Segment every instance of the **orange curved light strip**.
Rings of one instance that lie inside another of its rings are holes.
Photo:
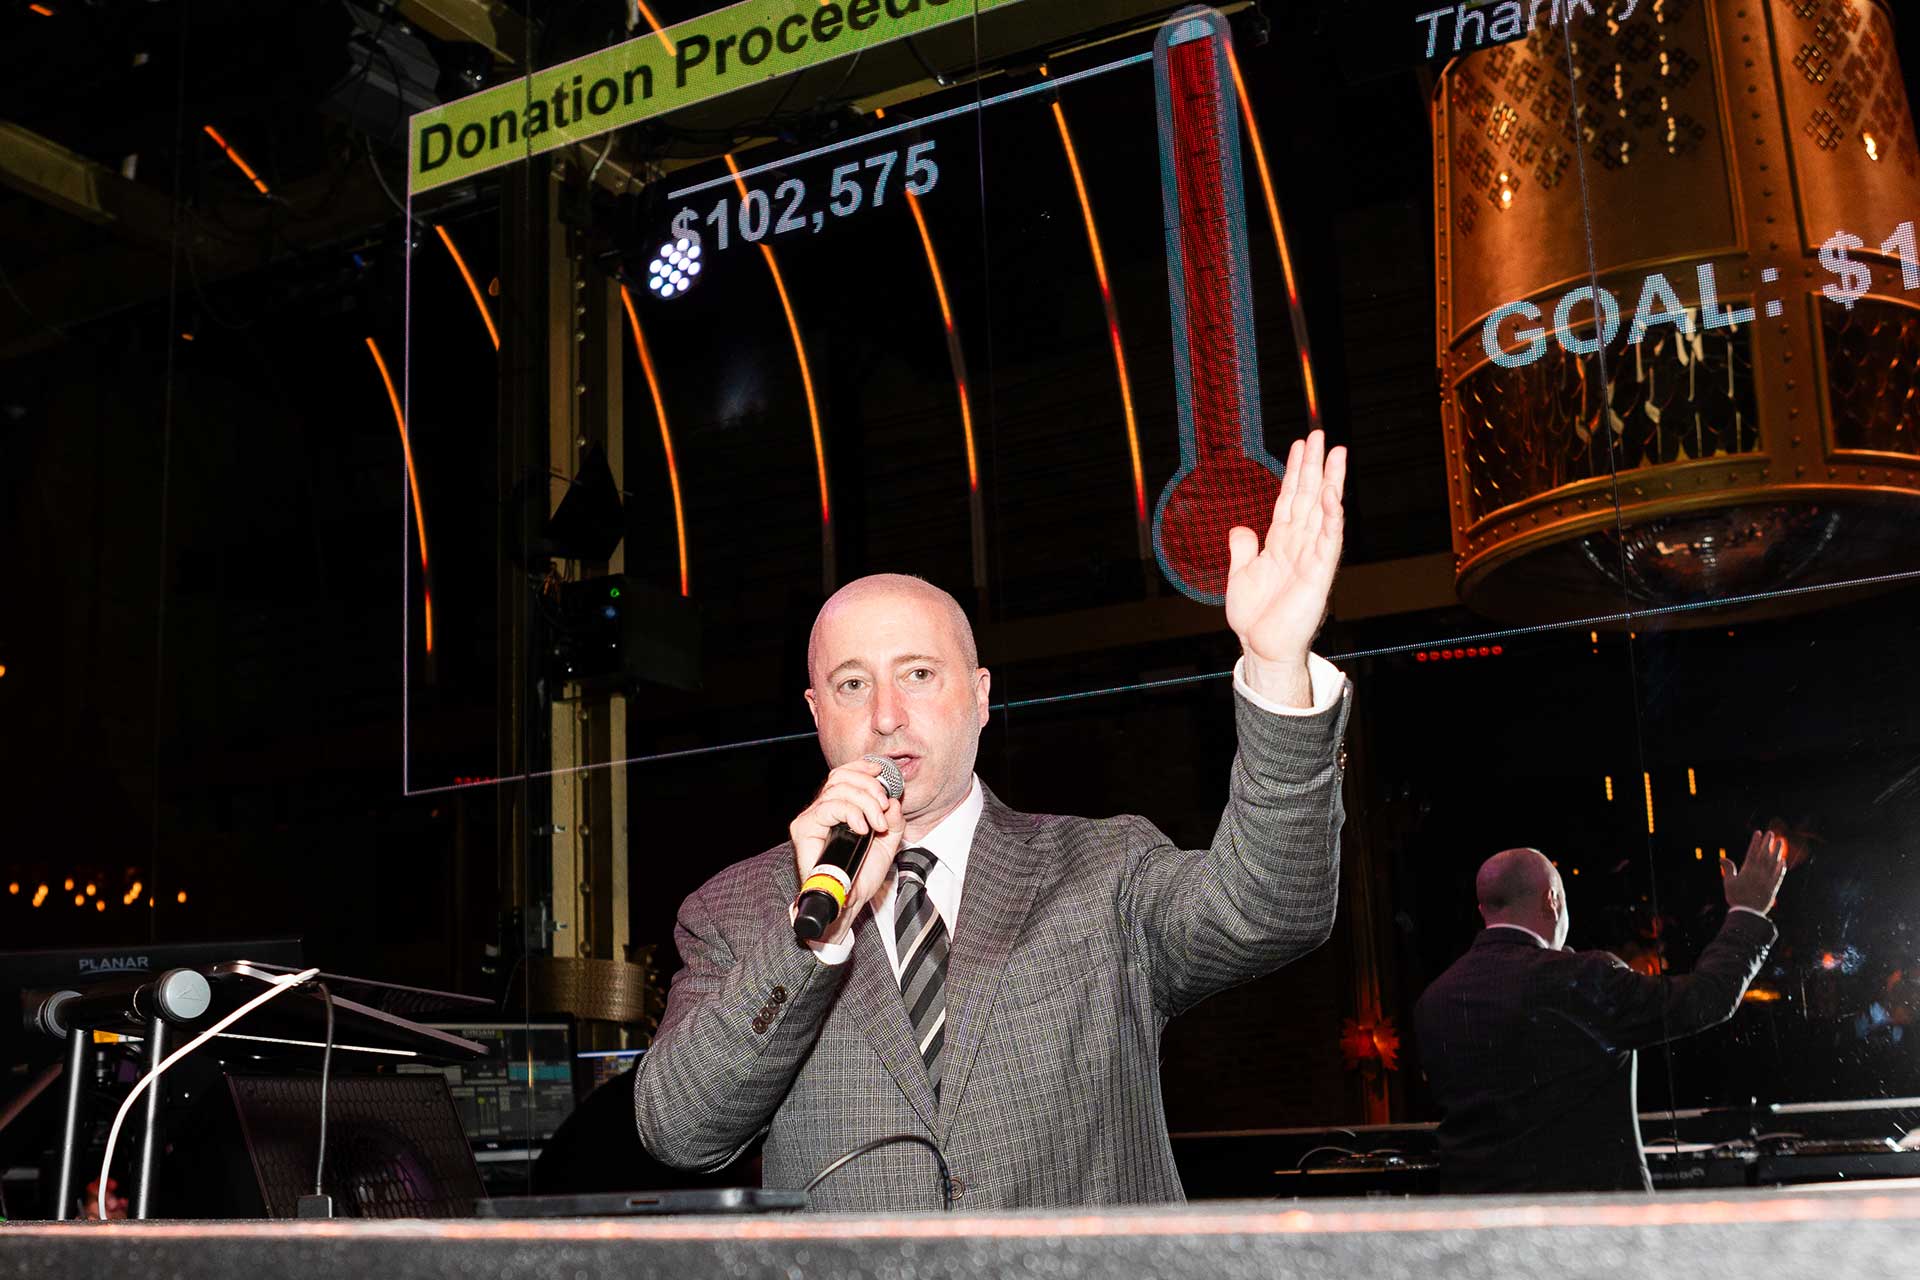
[[[635,0],[638,11],[658,37],[669,55],[676,54],[676,47],[673,42],[666,34],[662,26],[647,4],[645,0]]]
[[[678,549],[681,593],[684,598],[690,596],[688,547],[680,480],[667,418],[657,376],[631,296],[626,286],[622,284],[620,293],[632,330],[634,342],[655,408],[664,450],[674,508]]]
[[[421,495],[408,432],[399,398],[388,368],[374,338],[368,336],[366,342],[387,390],[401,439],[419,539],[419,547],[423,579],[425,649],[430,654],[433,649],[433,629],[430,587],[426,579],[428,572],[428,549]]]
[[[270,194],[268,186],[242,157],[221,135],[211,124],[203,126],[204,131],[225,153],[229,159],[251,182],[262,195]]]
[[[1147,506],[1137,423],[1118,319],[1089,197],[1063,110],[1057,100],[1052,103],[1052,109],[1069,164],[1082,212],[1103,302],[1123,405],[1132,472],[1137,522],[1144,535],[1147,524]]]
[[[475,304],[483,319],[495,350],[500,350],[500,337],[494,320],[479,288],[465,261],[445,227],[440,224],[434,224],[434,228],[456,265],[469,290]]]
[[[1257,169],[1280,257],[1289,302],[1293,331],[1301,365],[1311,428],[1321,427],[1317,394],[1306,330],[1287,239],[1261,137],[1233,48],[1229,43],[1226,50],[1243,118],[1254,154]]]
[[[762,242],[759,247],[775,284],[790,330],[803,383],[815,454],[823,528],[830,528],[831,520],[828,473],[816,396],[802,334],[772,248]],[[743,202],[747,197],[747,190],[740,176],[740,169],[730,152],[724,156]]]
[[[926,222],[917,196],[909,189],[905,195],[919,231],[938,298],[955,378],[963,427],[970,490],[978,493],[979,483],[975,441],[964,362],[942,274]]]

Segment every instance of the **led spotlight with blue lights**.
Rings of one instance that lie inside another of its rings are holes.
[[[700,244],[697,235],[687,234],[661,246],[656,256],[648,265],[650,292],[664,299],[670,299],[686,292],[702,269]]]

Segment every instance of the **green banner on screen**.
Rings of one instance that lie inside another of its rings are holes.
[[[408,190],[419,193],[706,100],[982,13],[1009,7],[1021,0],[751,0],[544,70],[411,117]]]

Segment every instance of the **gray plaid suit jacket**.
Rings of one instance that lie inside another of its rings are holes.
[[[858,923],[853,954],[843,966],[824,966],[792,935],[788,908],[798,888],[788,843],[726,869],[685,900],[675,932],[684,967],[674,976],[663,1021],[635,1076],[636,1117],[642,1144],[664,1163],[693,1170],[719,1167],[766,1129],[762,1179],[769,1188],[801,1188],[838,1155],[872,1139],[905,1131],[936,1141],[952,1169],[956,1208],[977,1209],[1183,1200],[1166,1128],[1158,1069],[1160,1036],[1169,1018],[1210,995],[1278,968],[1326,941],[1334,924],[1342,802],[1340,752],[1351,686],[1331,709],[1311,717],[1275,716],[1235,697],[1239,742],[1226,810],[1209,850],[1181,851],[1143,817],[1088,819],[1015,813],[988,793],[970,856],[949,962],[945,1082],[937,1105],[888,958],[869,916]],[[940,1183],[930,1151],[898,1142],[853,1160],[814,1191],[816,1208],[875,1212],[940,1209]]]

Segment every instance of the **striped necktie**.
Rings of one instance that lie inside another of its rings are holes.
[[[896,857],[897,881],[895,909],[896,952],[900,962],[900,979],[903,997],[916,1042],[925,1061],[935,1097],[939,1097],[946,1011],[945,980],[949,949],[949,933],[928,891],[926,882],[936,860],[934,855],[921,847],[902,850]]]

